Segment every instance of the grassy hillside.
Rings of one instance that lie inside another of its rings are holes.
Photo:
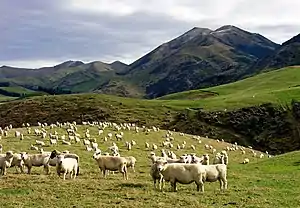
[[[28,97],[35,96],[46,95],[47,93],[39,91],[35,91],[19,86],[9,86],[5,87],[0,87],[0,94],[4,96],[11,97],[18,97],[16,98]],[[5,100],[6,99],[2,100],[5,101]],[[1,103],[1,99],[0,101]]]
[[[93,152],[87,152],[82,143],[69,146],[59,145],[55,147],[44,147],[44,150],[50,151],[54,149],[72,151],[80,156],[80,175],[75,181],[71,180],[62,181],[55,173],[55,168],[51,167],[51,176],[44,175],[42,167],[33,167],[32,175],[22,174],[16,174],[14,168],[10,168],[7,175],[0,179],[1,190],[0,194],[2,199],[0,203],[0,207],[113,207],[177,207],[182,206],[207,208],[212,207],[236,206],[241,207],[296,207],[300,204],[299,192],[300,183],[299,179],[300,175],[298,169],[300,153],[296,152],[271,158],[255,159],[247,148],[246,155],[242,155],[241,151],[229,152],[228,179],[228,189],[225,193],[219,192],[219,183],[205,183],[205,194],[196,193],[195,184],[187,185],[178,185],[178,193],[170,193],[170,185],[166,184],[164,193],[154,191],[149,172],[150,160],[146,157],[151,151],[145,149],[144,142],[160,144],[165,131],[151,132],[147,134],[124,130],[124,141],[116,143],[120,149],[120,154],[124,156],[131,155],[137,157],[136,172],[134,173],[129,168],[129,181],[123,181],[120,174],[110,174],[105,180],[99,173],[99,169],[92,157]],[[192,135],[179,136],[179,133],[173,133],[175,146],[186,140],[187,144],[185,150],[172,150],[178,155],[194,152],[199,155],[207,153],[212,157],[211,152],[205,150],[204,145],[208,144],[213,146],[219,151],[226,147],[227,143],[218,143],[213,140],[202,138],[202,145],[192,139]],[[16,152],[25,151],[35,154],[34,150],[29,150],[30,144],[34,144],[37,137],[32,134],[28,135],[24,129],[18,129],[26,135],[23,141],[14,138],[14,128],[10,132],[8,137],[4,137],[1,142],[4,147],[4,151],[11,150]],[[97,127],[85,126],[78,126],[78,132],[82,135],[87,127],[90,131],[91,137],[97,139],[100,149],[105,152],[113,141],[104,142],[103,138],[112,129],[106,129],[103,136],[98,136]],[[124,143],[133,139],[138,143],[131,151],[125,150]],[[46,127],[47,131],[52,133],[56,130],[60,135],[65,134],[65,130],[60,129],[50,129]],[[246,156],[250,159],[250,164],[244,165],[240,164]],[[191,143],[197,147],[195,151],[190,149]],[[48,138],[45,144],[49,144]],[[158,154],[160,150],[154,152]]]
[[[0,103],[3,102],[10,101],[16,99],[15,97],[11,97],[2,95],[0,95]]]
[[[202,108],[211,110],[222,109],[231,109],[255,105],[269,102],[274,103],[290,103],[291,99],[300,99],[300,67],[290,67],[268,72],[233,83],[204,89],[205,90],[198,90],[188,91],[180,93],[172,94],[159,98],[161,100],[166,100],[165,104],[177,106],[204,107]]]
[[[135,122],[142,124],[163,125],[169,122],[176,110],[169,106],[163,105],[162,101],[125,98],[108,95],[94,94],[77,94],[75,95],[65,95],[45,96],[33,97],[0,105],[0,126],[5,124],[8,120],[15,125],[27,122],[35,123],[39,120],[46,122],[67,121],[74,121],[81,122],[81,120],[107,120],[119,122],[127,122],[125,121]]]

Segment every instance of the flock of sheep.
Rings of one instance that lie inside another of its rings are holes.
[[[27,167],[27,173],[31,174],[32,167],[39,167],[43,166],[46,174],[49,174],[49,166],[56,167],[56,171],[59,176],[63,175],[63,181],[68,173],[73,180],[79,175],[80,167],[80,159],[79,155],[69,152],[68,150],[60,152],[54,148],[58,144],[70,146],[74,143],[82,143],[86,151],[93,152],[93,158],[96,162],[104,177],[108,174],[117,172],[122,173],[124,180],[128,180],[127,168],[131,168],[135,171],[136,158],[132,156],[126,157],[120,155],[119,148],[115,141],[123,141],[126,149],[128,152],[138,144],[135,140],[125,141],[126,137],[123,132],[124,130],[147,134],[162,131],[157,127],[146,128],[145,126],[139,127],[134,124],[129,123],[119,124],[108,122],[82,122],[85,129],[84,135],[80,135],[77,130],[78,126],[76,122],[68,123],[61,123],[57,122],[56,124],[38,123],[38,127],[31,127],[30,124],[23,124],[23,130],[13,130],[12,125],[0,128],[0,141],[13,132],[15,137],[25,141],[24,135],[33,135],[36,137],[35,144],[31,144],[30,149],[40,152],[33,154],[25,152],[14,153],[8,149],[5,154],[0,154],[0,170],[1,175],[6,175],[7,168],[16,167],[17,172],[24,173],[24,166]],[[174,135],[184,136],[184,134],[173,131],[167,131],[163,137],[160,145],[153,143],[150,145],[146,140],[144,146],[145,150],[149,152],[148,158],[151,164],[149,166],[151,178],[153,179],[154,189],[157,189],[156,182],[159,181],[159,189],[162,190],[165,182],[170,182],[173,191],[177,191],[176,183],[185,184],[196,183],[198,191],[204,192],[204,183],[219,181],[221,190],[227,189],[227,167],[229,159],[228,152],[233,151],[241,151],[241,155],[246,153],[246,148],[237,145],[237,143],[227,146],[219,153],[212,145],[204,144],[203,146],[206,151],[213,155],[213,159],[211,163],[209,154],[198,156],[194,153],[184,154],[179,157],[172,150],[182,150],[186,149],[193,150],[197,149],[194,144],[187,147],[187,143],[184,141],[176,146],[174,144],[175,139]],[[105,152],[99,149],[96,137],[101,137],[103,142],[112,142],[112,145]],[[98,131],[98,135],[90,135],[89,127],[97,127]],[[261,158],[265,157],[263,153],[259,155],[249,147],[253,157]],[[202,140],[200,136],[194,136],[190,138],[201,144]],[[50,152],[44,151],[43,147],[51,146],[54,150]],[[158,151],[159,146],[161,146],[160,155],[156,155],[154,151]],[[245,164],[249,163],[249,158],[245,158],[242,163]],[[65,132],[63,135],[59,135],[57,131],[59,129]],[[0,153],[7,147],[0,145]],[[111,132],[104,134],[105,129],[111,130]],[[224,143],[224,141],[217,140],[218,143]],[[271,157],[267,152],[267,156]]]

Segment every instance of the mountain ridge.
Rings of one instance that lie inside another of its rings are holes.
[[[5,66],[0,67],[0,83],[10,83],[31,89],[42,88],[64,92],[76,93],[81,92],[96,92],[108,94],[116,94],[131,97],[135,97],[154,98],[177,92],[215,86],[232,82],[239,80],[243,78],[266,70],[276,58],[276,52],[281,57],[282,50],[294,51],[291,56],[297,55],[298,51],[293,48],[298,48],[299,35],[292,38],[281,45],[275,43],[263,36],[257,33],[253,33],[232,25],[225,25],[213,30],[208,28],[194,27],[181,35],[155,48],[129,65],[118,61],[107,63],[96,61],[85,63],[81,61],[71,60],[58,64],[52,67],[43,67],[36,69],[30,69]],[[277,67],[281,68],[295,62],[289,60],[290,53],[284,55]]]

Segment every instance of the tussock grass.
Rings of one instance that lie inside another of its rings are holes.
[[[300,203],[299,193],[300,189],[299,152],[295,152],[270,158],[253,158],[248,148],[245,156],[239,151],[229,153],[228,178],[228,191],[220,192],[218,183],[205,183],[205,194],[197,193],[195,184],[187,185],[178,185],[178,193],[171,193],[167,183],[165,192],[154,191],[149,171],[150,167],[150,161],[147,157],[150,151],[145,149],[144,145],[145,141],[160,145],[165,131],[152,132],[147,135],[142,132],[124,131],[124,140],[117,143],[120,148],[120,154],[124,156],[133,156],[137,158],[136,170],[135,174],[129,168],[129,181],[123,181],[121,174],[109,174],[105,180],[100,173],[96,163],[92,158],[92,152],[87,152],[83,144],[73,144],[69,146],[59,145],[55,147],[43,147],[46,152],[54,149],[63,150],[68,150],[80,156],[80,176],[75,180],[68,180],[64,181],[55,174],[55,168],[51,167],[51,175],[44,175],[42,167],[33,167],[31,175],[23,174],[16,174],[15,168],[9,168],[7,176],[0,177],[0,207],[130,207],[257,207],[297,207]],[[179,136],[179,133],[173,133],[175,148],[178,143],[187,142],[186,149],[182,150],[172,149],[178,155],[195,152],[200,155],[208,152],[203,145],[208,144],[220,151],[229,144],[210,139],[202,138],[202,144],[198,144],[191,135]],[[25,129],[16,129],[23,132],[25,136],[24,141],[14,138],[14,129],[10,131],[8,137],[2,138],[1,143],[4,147],[4,151],[11,150],[18,152],[23,151],[34,153],[35,151],[29,150],[30,144],[35,143],[36,136],[27,134]],[[103,136],[98,136],[97,127],[79,126],[78,131],[83,137],[86,127],[90,130],[91,137],[96,139],[102,151],[106,151],[113,141],[103,142]],[[138,143],[130,152],[125,149],[124,143],[133,139]],[[250,159],[250,163],[246,165],[240,164],[246,156]],[[56,129],[60,135],[65,134],[64,130]],[[196,152],[190,148],[191,143],[196,146]],[[113,130],[106,129],[104,135]],[[47,127],[48,132],[54,132],[55,129],[51,130]],[[160,148],[154,152],[159,154]]]

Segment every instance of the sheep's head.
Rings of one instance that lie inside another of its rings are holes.
[[[9,159],[13,158],[14,155],[12,151],[7,151],[6,154],[6,158]]]
[[[28,153],[26,152],[22,152],[20,153],[22,160],[27,160],[28,158]]]
[[[160,159],[155,161],[156,167],[159,172],[163,171],[165,169],[165,165],[167,165],[167,161],[165,160]]]
[[[56,154],[57,162],[57,163],[61,165],[64,158],[64,155],[62,154],[58,154],[57,156]]]
[[[57,150],[53,150],[50,155],[50,159],[52,159],[56,157],[59,153]]]
[[[101,156],[101,152],[98,152],[98,151],[93,154],[93,159],[97,159]]]

